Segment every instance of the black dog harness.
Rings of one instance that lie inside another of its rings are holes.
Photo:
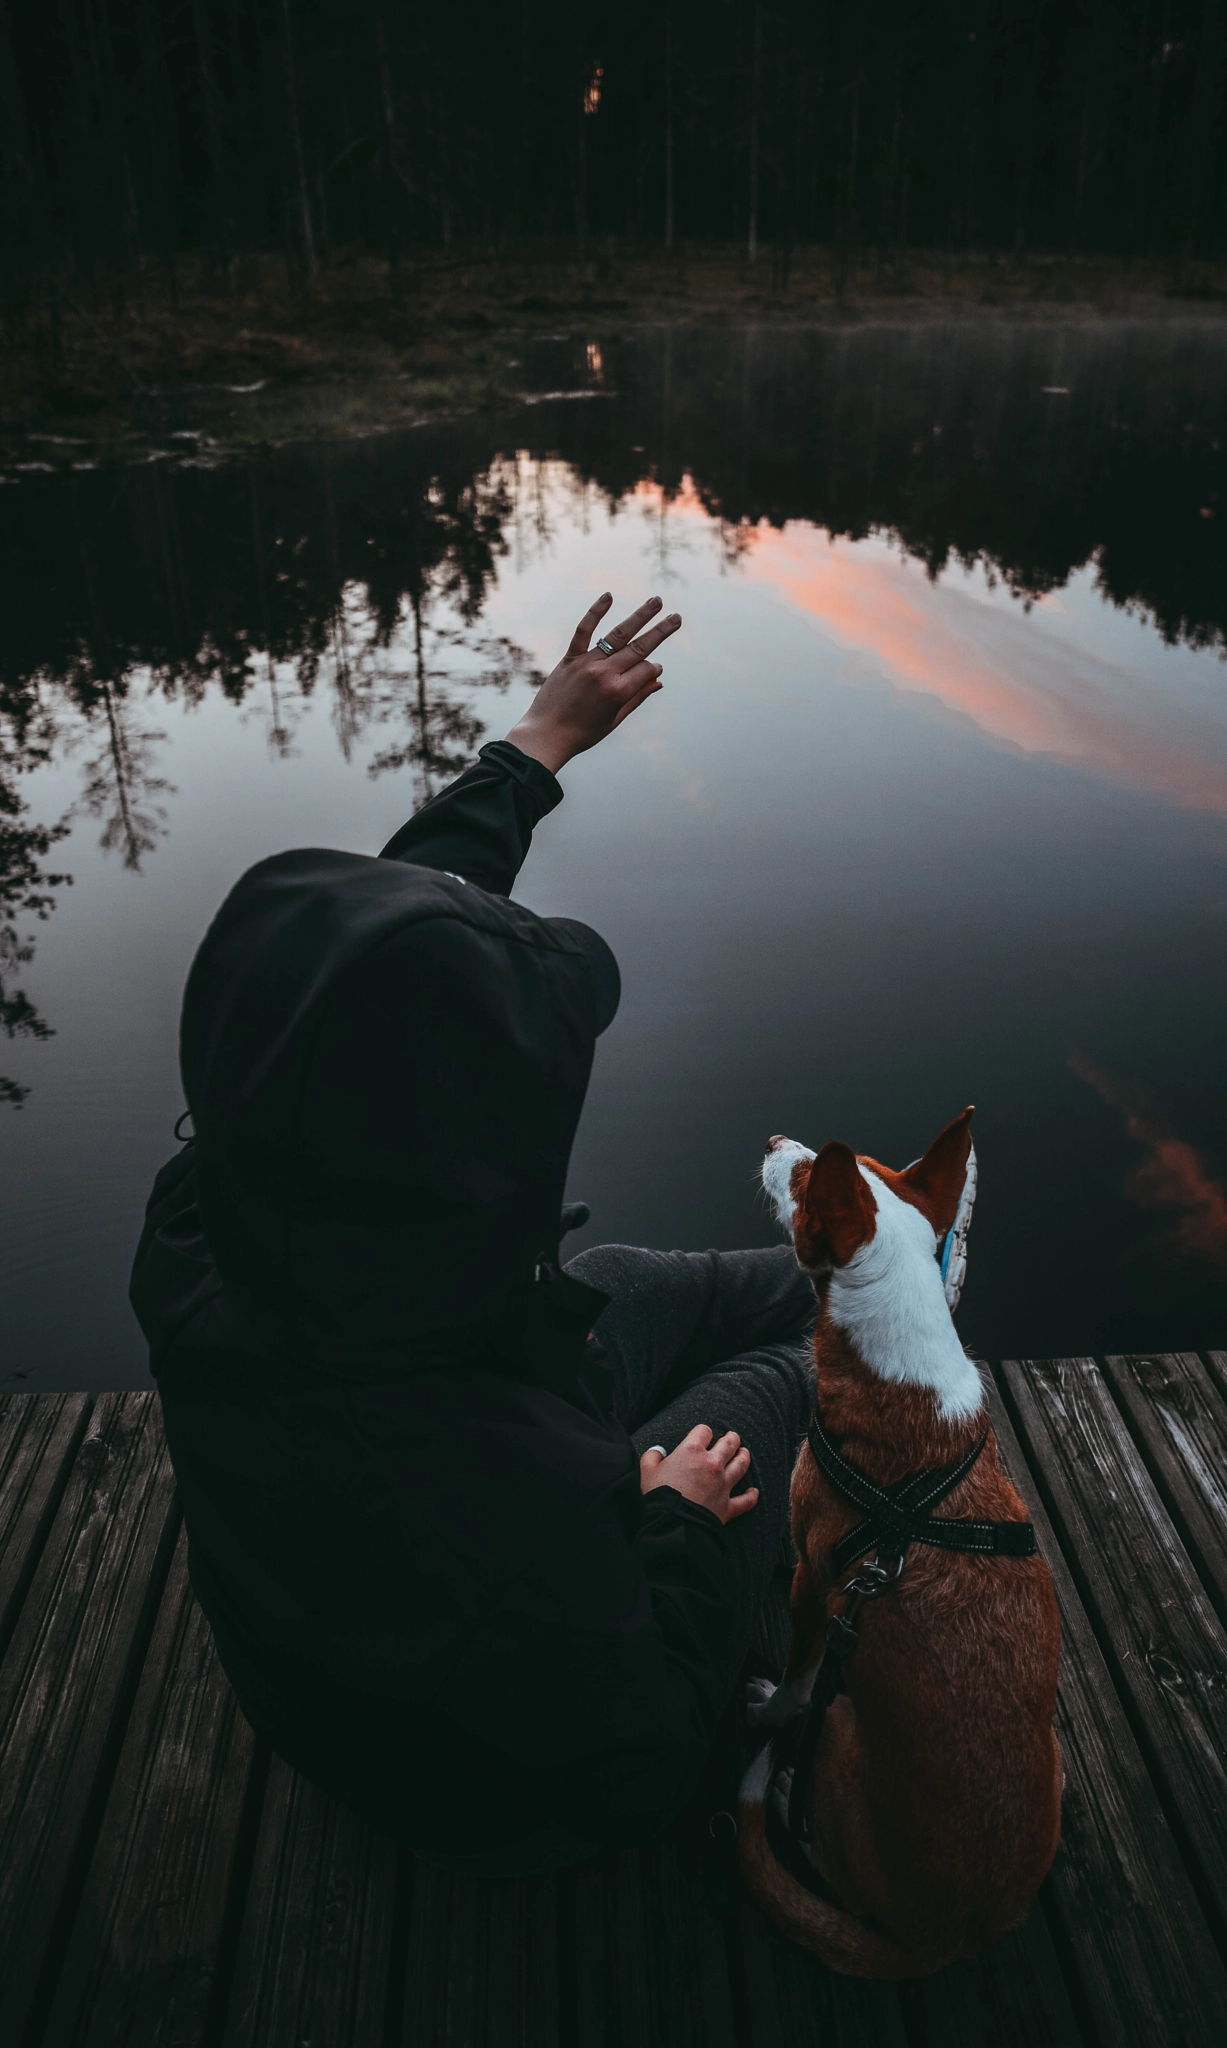
[[[865,1517],[836,1542],[830,1556],[840,1572],[872,1550],[874,1555],[838,1591],[848,1599],[845,1611],[829,1620],[824,1654],[810,1699],[774,1738],[770,1792],[779,1776],[791,1768],[792,1780],[788,1804],[788,1831],[794,1842],[804,1846],[811,1836],[805,1798],[828,1706],[846,1688],[845,1671],[858,1642],[856,1623],[865,1602],[884,1594],[899,1582],[909,1545],[915,1541],[946,1550],[1006,1557],[1028,1557],[1039,1553],[1031,1522],[997,1522],[933,1516],[932,1511],[972,1469],[987,1443],[987,1430],[971,1450],[950,1465],[921,1472],[884,1488],[844,1455],[816,1409],[807,1434],[812,1457],[835,1491],[864,1512]]]

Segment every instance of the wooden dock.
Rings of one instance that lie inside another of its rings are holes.
[[[713,1869],[689,1834],[536,1882],[483,1885],[418,1867],[270,1756],[239,1715],[187,1582],[184,1538],[155,1394],[15,1395],[0,1401],[0,2043],[10,2048],[660,2048],[1212,2048],[1227,2031],[1227,1353],[1011,1363],[1000,1369],[994,1415],[1003,1458],[1031,1506],[1065,1621],[1059,1728],[1067,1769],[1062,1849],[1029,1924],[976,1962],[901,1988],[837,1979],[785,1944]]]

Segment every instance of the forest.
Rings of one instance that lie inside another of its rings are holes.
[[[848,252],[929,247],[1221,257],[1227,249],[1227,7],[1224,0],[885,0],[870,10],[795,0],[461,0],[443,8],[408,0],[44,0],[36,7],[0,0],[0,301],[19,310],[56,278],[97,283],[200,259],[222,276],[244,252],[282,252],[300,286],[349,249],[378,253],[395,277],[423,249],[533,237],[634,237],[666,246],[712,240],[743,244],[746,255],[818,241]]]

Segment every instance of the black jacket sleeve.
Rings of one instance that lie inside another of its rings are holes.
[[[733,1694],[751,1617],[745,1574],[735,1571],[729,1534],[715,1516],[664,1487],[640,1497],[636,1468],[512,1583],[474,1626],[432,1704],[445,1718],[465,1725],[531,1773],[545,1811],[579,1838],[604,1848],[647,1838],[663,1831],[692,1793],[706,1764],[724,1710]]]
[[[745,1644],[745,1586],[733,1568],[729,1535],[716,1516],[664,1486],[647,1494],[633,1552],[648,1586],[653,1622],[663,1654],[648,1696],[651,1717],[626,1715],[621,1739],[562,1776],[561,1810],[576,1833],[592,1832],[601,1843],[613,1845],[661,1832],[691,1796],[711,1753],[720,1720],[734,1690]]]
[[[500,896],[508,896],[530,847],[534,825],[562,801],[563,791],[551,771],[505,740],[483,746],[477,764],[425,804],[382,850],[381,857],[442,870]]]

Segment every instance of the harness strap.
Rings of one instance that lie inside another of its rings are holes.
[[[837,1439],[826,1429],[816,1408],[807,1433],[811,1454],[835,1490],[866,1512],[866,1518],[844,1534],[832,1548],[832,1563],[841,1571],[874,1547],[901,1555],[913,1540],[946,1550],[1002,1556],[1024,1557],[1039,1554],[1033,1527],[1028,1521],[985,1521],[933,1516],[932,1509],[955,1488],[975,1464],[987,1443],[987,1431],[961,1458],[946,1466],[914,1475],[885,1489],[842,1454]]]
[[[866,1518],[844,1534],[831,1549],[832,1562],[840,1572],[872,1549],[876,1556],[839,1590],[849,1598],[846,1611],[828,1622],[825,1650],[808,1705],[776,1736],[773,1745],[771,1783],[792,1766],[787,1825],[791,1838],[803,1846],[810,1834],[806,1803],[814,1759],[829,1706],[846,1687],[846,1668],[857,1645],[857,1622],[864,1603],[890,1590],[902,1572],[906,1550],[914,1540],[949,1551],[1020,1557],[1039,1554],[1032,1523],[984,1521],[933,1516],[932,1510],[971,1471],[986,1446],[988,1431],[961,1457],[945,1467],[927,1470],[884,1488],[841,1453],[838,1440],[825,1428],[817,1404],[806,1436],[816,1463],[837,1492],[865,1512]]]
[[[900,1576],[904,1561],[901,1554],[891,1567],[883,1566],[876,1557],[842,1589],[849,1597],[845,1613],[828,1621],[824,1654],[805,1713],[780,1733],[773,1757],[773,1776],[792,1765],[792,1781],[788,1804],[788,1830],[800,1844],[808,1840],[810,1830],[806,1806],[807,1790],[827,1711],[839,1693],[846,1690],[845,1668],[858,1643],[857,1623],[863,1603],[889,1590]]]

